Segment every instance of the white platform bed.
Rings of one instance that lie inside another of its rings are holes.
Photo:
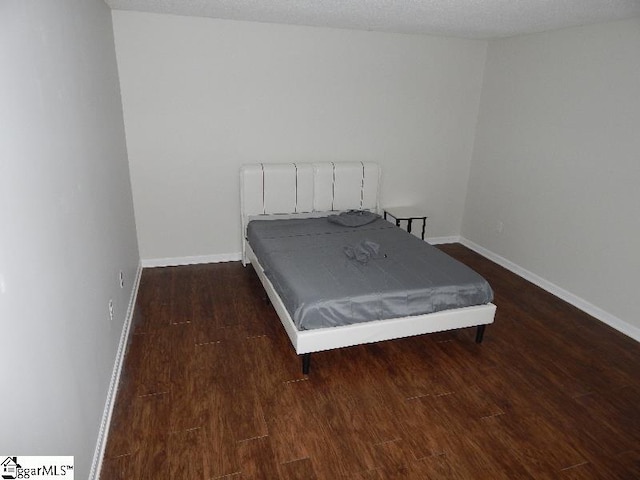
[[[476,342],[481,343],[485,326],[493,322],[496,309],[494,303],[445,310],[427,314],[371,321],[341,326],[299,330],[281,298],[268,277],[246,238],[247,226],[251,220],[255,220],[317,217],[351,209],[379,211],[378,198],[380,170],[375,163],[347,162],[324,162],[316,163],[244,165],[241,170],[241,199],[243,242],[243,264],[252,264],[297,353],[302,356],[303,371],[306,375],[309,370],[311,353],[326,350],[460,328],[477,327]]]

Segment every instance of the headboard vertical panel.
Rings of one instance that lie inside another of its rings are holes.
[[[296,191],[296,213],[307,213],[313,211],[314,201],[314,172],[313,165],[308,163],[302,163],[300,164],[295,164],[297,178]]]
[[[333,201],[333,210],[362,209],[364,165],[360,162],[345,162],[334,164]]]
[[[321,163],[313,163],[314,175],[314,211],[329,211],[334,210],[333,205],[333,192],[334,170],[334,164],[329,162],[325,162]]]
[[[379,211],[379,196],[380,178],[381,174],[379,166],[375,163],[371,162],[363,162],[362,193],[362,208],[374,211]]]
[[[295,164],[273,164],[271,165],[263,165],[263,176],[264,180],[263,184],[264,214],[286,214],[296,212],[297,201],[297,178]]]

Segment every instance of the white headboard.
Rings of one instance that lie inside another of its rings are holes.
[[[241,204],[243,251],[244,259],[246,227],[250,217],[260,215],[297,214],[308,214],[316,212],[341,211],[352,209],[366,209],[378,212],[378,197],[380,170],[377,164],[372,162],[320,162],[314,163],[261,164],[245,165],[241,167]]]

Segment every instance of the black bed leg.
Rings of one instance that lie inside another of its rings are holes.
[[[480,325],[478,326],[477,327],[476,337],[475,341],[476,343],[480,343],[482,342],[486,326],[487,325]]]
[[[302,355],[302,370],[303,374],[307,375],[309,372],[310,367],[311,353],[306,353]]]

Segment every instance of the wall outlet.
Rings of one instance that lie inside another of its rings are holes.
[[[109,314],[110,321],[113,321],[114,315],[114,308],[113,301],[114,300],[110,299],[108,304]]]
[[[122,271],[120,271],[119,276],[119,282],[120,288],[124,288],[124,276]]]
[[[502,233],[503,231],[504,225],[502,221],[498,221],[496,225],[496,230],[498,233]]]

